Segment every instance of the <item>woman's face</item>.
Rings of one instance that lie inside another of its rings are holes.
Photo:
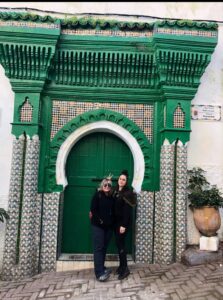
[[[103,191],[106,193],[110,192],[112,185],[111,181],[108,181],[104,183],[103,186]]]
[[[119,179],[118,180],[118,184],[120,188],[123,188],[127,183],[127,177],[124,175],[120,175]]]

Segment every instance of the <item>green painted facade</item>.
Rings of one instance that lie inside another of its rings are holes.
[[[88,19],[57,19],[47,16],[43,17],[35,15],[19,13],[0,13],[0,61],[15,93],[14,117],[12,124],[12,133],[17,137],[24,133],[29,136],[40,135],[39,193],[61,191],[61,187],[56,185],[55,178],[55,163],[58,150],[67,135],[80,125],[91,121],[86,119],[87,114],[83,116],[83,122],[78,117],[59,131],[51,141],[52,102],[57,100],[64,101],[104,102],[138,104],[150,104],[154,106],[153,129],[153,138],[151,143],[146,139],[144,134],[132,121],[125,118],[121,119],[113,112],[111,120],[115,123],[122,122],[122,126],[128,129],[137,140],[142,149],[146,165],[143,189],[151,191],[159,190],[160,150],[163,140],[168,139],[171,143],[179,138],[183,143],[189,141],[190,129],[190,104],[197,91],[201,77],[210,61],[217,42],[217,23],[194,22],[186,20],[176,21],[163,20],[152,23],[124,22]],[[24,110],[28,117],[23,117],[23,108],[28,101],[28,108]],[[112,113],[106,111],[104,119]],[[96,115],[96,119],[100,114],[100,110]]]

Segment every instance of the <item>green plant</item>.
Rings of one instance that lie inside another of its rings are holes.
[[[205,176],[205,172],[203,169],[199,168],[194,168],[188,171],[189,178],[188,179],[189,183],[188,186],[188,198],[190,202],[190,207],[195,208],[206,206],[211,206],[216,208],[221,207],[223,206],[223,198],[221,193],[217,187],[216,185],[211,185],[207,180]]]
[[[6,209],[0,208],[0,222],[4,222],[4,218],[5,220],[9,219],[9,215],[8,214],[5,210]]]

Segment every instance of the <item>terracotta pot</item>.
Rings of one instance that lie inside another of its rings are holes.
[[[216,231],[220,228],[221,224],[221,220],[219,210],[213,207],[205,206],[204,207],[198,208],[193,208],[193,215],[195,224],[197,228],[201,234],[208,237],[216,235]]]

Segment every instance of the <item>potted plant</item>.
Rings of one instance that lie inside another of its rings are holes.
[[[8,214],[5,210],[6,209],[0,208],[0,222],[5,222],[3,221],[9,219],[9,215]]]
[[[205,171],[200,168],[194,168],[188,171],[189,178],[188,179],[189,182],[188,187],[188,198],[190,203],[189,206],[193,211],[193,215],[195,224],[198,229],[202,235],[210,237],[216,235],[216,231],[220,228],[221,224],[221,219],[219,211],[219,207],[223,207],[223,198],[221,193],[216,185],[211,185],[207,180],[205,176]]]

